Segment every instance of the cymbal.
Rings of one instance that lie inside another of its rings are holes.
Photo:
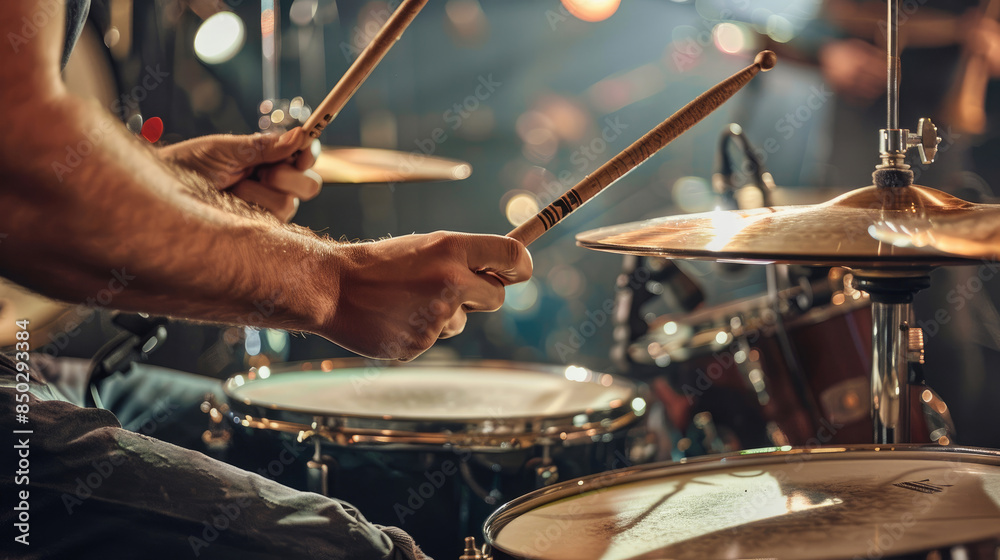
[[[996,220],[1000,212],[1000,205],[984,205],[977,205],[990,208],[988,214],[983,212],[942,217],[933,221],[916,218],[912,218],[877,224],[870,232],[874,238],[901,247],[917,247],[969,258],[982,259],[996,259],[1000,253],[1000,223]]]
[[[882,189],[870,186],[854,190],[822,204],[761,208],[749,210],[721,211],[659,218],[593,230],[576,235],[577,244],[587,248],[610,252],[687,259],[695,259],[749,263],[783,263],[822,266],[845,266],[869,269],[906,269],[971,263],[966,258],[927,248],[901,247],[873,238],[870,232],[889,228],[888,224],[952,222],[999,223],[1000,205],[973,204],[931,188],[914,185],[906,188]]]
[[[324,146],[312,169],[317,172],[325,183],[384,183],[446,181],[466,179],[471,175],[472,169],[470,164],[457,160],[428,156],[424,154],[381,149],[353,147],[334,147]]]

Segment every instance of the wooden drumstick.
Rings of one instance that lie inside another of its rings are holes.
[[[777,57],[773,51],[761,51],[755,58],[753,64],[733,75],[696,98],[599,168],[533,217],[507,234],[527,246],[561,220],[629,172],[720,106],[743,87],[760,71],[767,71],[774,67]]]
[[[428,0],[403,0],[399,6],[326,97],[315,110],[303,126],[309,137],[303,148],[307,147],[313,138],[318,138],[328,123],[332,121],[406,29]]]

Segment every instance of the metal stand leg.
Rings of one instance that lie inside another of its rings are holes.
[[[320,494],[324,496],[329,496],[329,467],[322,455],[321,443],[318,437],[314,439],[314,458],[307,463],[308,470],[307,479],[308,491]]]

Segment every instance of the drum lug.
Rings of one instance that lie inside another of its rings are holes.
[[[475,537],[470,536],[465,538],[465,550],[458,560],[492,560],[492,558],[488,552],[488,545],[484,544],[481,551],[477,549]]]
[[[314,438],[314,457],[307,462],[307,490],[325,496],[330,496],[329,488],[330,466],[336,467],[337,463],[332,457],[322,454],[321,442],[319,438]]]

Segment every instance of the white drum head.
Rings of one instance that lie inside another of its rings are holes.
[[[581,492],[525,510],[494,531],[487,522],[487,532],[496,548],[515,557],[554,560],[698,558],[877,558],[1000,537],[1000,462],[995,455],[970,462],[971,453],[928,451],[865,451],[775,455],[747,461],[742,457],[658,468],[659,476],[646,469],[623,479],[612,474],[579,480]]]
[[[432,366],[411,365],[399,367],[352,367],[331,370],[287,371],[238,384],[230,380],[226,389],[238,400],[258,406],[323,415],[404,419],[442,420],[532,418],[557,417],[630,406],[635,393],[634,387],[607,374],[594,373],[582,368],[562,368],[566,372],[486,366]]]

